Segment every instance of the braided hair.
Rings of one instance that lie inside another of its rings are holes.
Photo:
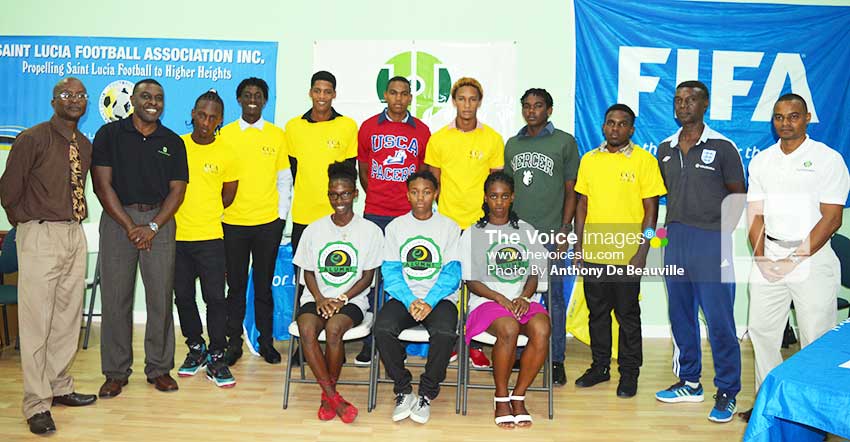
[[[514,193],[514,179],[509,175],[501,171],[497,171],[490,174],[484,182],[485,199],[489,187],[496,182],[501,182],[506,184],[509,188],[512,194]],[[477,222],[475,226],[479,228],[484,228],[489,222],[488,218],[489,214],[489,207],[485,201],[482,206],[484,214]],[[512,206],[509,209],[509,225],[515,229],[519,229],[519,218]]]
[[[218,134],[223,126],[224,108],[224,102],[215,89],[209,89],[209,90],[200,95],[196,100],[193,109],[197,108],[200,102],[205,101],[209,101],[217,103],[220,107],[222,116],[222,120],[219,124],[215,129],[215,133]],[[190,126],[194,126],[194,122],[190,119],[189,124]]]

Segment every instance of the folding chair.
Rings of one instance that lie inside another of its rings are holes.
[[[460,360],[463,367],[463,415],[467,414],[468,394],[468,389],[496,389],[494,384],[476,384],[470,382],[470,370],[493,372],[493,367],[481,368],[472,367],[467,359],[469,350],[466,344],[462,341]],[[552,339],[550,334],[549,345],[549,352],[541,370],[543,377],[542,386],[529,386],[527,391],[544,391],[548,393],[548,400],[549,420],[553,419],[553,392],[552,369]],[[551,300],[548,281],[538,281],[537,293],[541,293],[548,310],[551,305]],[[485,331],[471,338],[475,341],[489,345],[495,345],[496,337]],[[462,329],[465,329],[468,316],[468,295],[461,300],[462,314]],[[528,342],[527,336],[520,334],[517,340],[517,347],[525,347]],[[464,289],[464,293],[468,294],[468,289]],[[518,372],[518,368],[511,371]],[[551,327],[551,315],[549,319]]]
[[[86,237],[88,253],[96,253],[97,255],[94,274],[92,279],[86,279],[86,291],[91,291],[88,308],[87,312],[82,313],[86,324],[81,328],[85,329],[83,344],[82,348],[87,349],[88,347],[92,324],[92,318],[95,316],[101,317],[101,313],[94,313],[94,306],[98,288],[101,282],[99,244],[99,223],[89,222],[82,224],[83,229]]]
[[[283,409],[287,409],[289,397],[290,383],[318,384],[318,380],[306,378],[305,369],[306,364],[303,358],[303,352],[299,351],[300,377],[293,379],[291,362],[296,344],[300,338],[298,326],[296,321],[300,297],[305,288],[305,284],[302,270],[299,276],[293,304],[293,318],[288,329],[290,337],[287,359],[287,365],[284,388]],[[374,314],[366,311],[362,323],[346,331],[342,338],[344,342],[361,339],[369,335],[374,323]],[[354,380],[337,380],[337,385],[367,385],[369,389],[367,397],[372,398],[374,385],[371,381],[373,377],[373,372],[376,368],[374,362],[369,365],[369,380],[364,381]],[[377,268],[371,284],[369,296],[372,297],[373,305],[376,300],[378,289],[380,285],[380,269]],[[318,337],[319,342],[326,342],[325,330],[322,330]],[[366,368],[351,363],[344,363],[342,367],[349,367]],[[367,411],[371,412],[373,408],[369,402]]]
[[[394,383],[394,381],[388,377],[380,377],[380,360],[376,342],[372,347],[372,353],[371,358],[374,368],[372,372],[372,383],[373,387],[370,398],[370,409],[376,408],[378,385],[381,383]],[[399,340],[403,342],[414,343],[429,343],[430,336],[427,330],[423,325],[419,325],[403,330],[399,335]],[[441,386],[450,386],[456,388],[456,414],[460,414],[461,402],[461,390],[463,383],[462,367],[460,362],[453,363],[455,364],[450,363],[447,368],[457,370],[457,375],[456,380],[452,382],[445,381],[440,383]],[[377,313],[386,300],[387,295],[381,286],[381,294],[375,308]],[[460,319],[458,322],[457,333],[459,337],[459,342],[463,341],[463,329]],[[415,362],[405,362],[406,367],[413,367],[424,368],[426,364]],[[418,385],[419,381],[415,377],[411,382],[412,385]],[[458,359],[462,356],[458,354]]]

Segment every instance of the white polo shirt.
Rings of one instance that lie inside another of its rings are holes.
[[[747,201],[764,201],[764,221],[767,235],[778,240],[791,241],[804,240],[822,216],[819,203],[845,205],[850,189],[850,177],[842,155],[825,144],[813,140],[807,135],[806,140],[793,152],[787,155],[781,150],[779,142],[756,155],[749,164],[749,185]]]

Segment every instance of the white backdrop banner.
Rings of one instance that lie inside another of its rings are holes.
[[[314,71],[327,70],[337,77],[337,97],[333,105],[337,111],[361,122],[384,109],[383,96],[387,81],[394,76],[403,76],[411,80],[413,99],[409,111],[428,125],[433,133],[449,123],[456,116],[450,95],[451,85],[461,77],[473,77],[483,85],[484,100],[477,116],[480,121],[492,127],[506,139],[518,131],[515,118],[520,107],[516,93],[516,45],[512,42],[462,43],[431,41],[317,41],[314,45]]]

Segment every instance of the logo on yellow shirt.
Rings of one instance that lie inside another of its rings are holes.
[[[327,140],[327,147],[330,149],[340,149],[342,145],[340,141],[335,139],[331,139]]]
[[[469,153],[469,158],[473,160],[482,160],[484,157],[484,152],[479,150],[472,149]]]
[[[262,154],[266,156],[273,156],[276,154],[276,150],[274,147],[268,146],[262,146],[261,149]]]
[[[204,163],[203,168],[204,173],[209,174],[216,175],[220,174],[220,166],[216,164],[210,163]]]
[[[622,171],[620,174],[620,178],[621,182],[634,183],[636,179],[636,175],[634,171]]]

